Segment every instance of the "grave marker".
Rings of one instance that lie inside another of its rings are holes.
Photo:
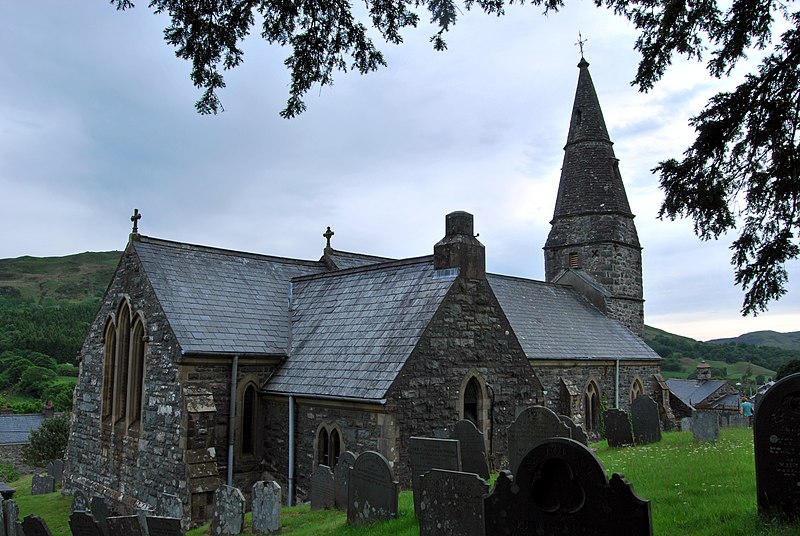
[[[4,499],[0,498],[0,536],[6,536],[6,531],[7,533],[4,513],[4,509],[3,502],[4,504]]]
[[[336,509],[343,510],[347,510],[349,472],[355,461],[356,457],[351,451],[346,451],[340,455],[336,466],[334,470],[334,503]]]
[[[21,533],[18,533],[17,526],[19,515],[19,510],[18,506],[14,500],[5,500],[2,505],[3,507],[3,516],[5,520],[5,528],[6,536],[25,536]]]
[[[241,491],[237,488],[232,486],[222,485],[215,490],[213,498],[214,505],[211,523],[211,531],[213,536],[235,536],[241,533],[244,527],[244,521],[246,501]]]
[[[660,417],[657,403],[651,397],[644,395],[640,395],[631,403],[631,417],[634,439],[637,444],[646,444],[661,441]]]
[[[693,439],[698,442],[717,441],[720,435],[720,427],[719,416],[716,412],[710,411],[693,411],[691,428],[693,435]]]
[[[132,516],[117,516],[107,517],[107,523],[110,536],[142,536],[143,532],[139,518],[136,514]]]
[[[52,477],[57,485],[61,485],[63,481],[64,460],[57,459],[50,462],[47,467],[47,474]]]
[[[429,536],[485,536],[484,497],[489,493],[489,488],[485,481],[472,473],[446,471],[435,469],[421,476],[421,495],[419,519],[420,533]]]
[[[89,511],[89,503],[85,494],[80,490],[75,490],[73,493],[73,499],[71,507],[71,512],[80,511]]]
[[[368,451],[359,455],[350,471],[349,480],[347,516],[348,523],[355,524],[367,524],[394,518],[397,516],[399,485],[395,478],[388,460],[378,452]]]
[[[91,512],[96,521],[101,528],[103,535],[109,536],[107,520],[110,514],[108,506],[104,498],[99,496],[95,496],[91,498],[90,508]]]
[[[320,463],[311,476],[310,482],[311,490],[311,509],[315,510],[331,508],[335,505],[334,484],[334,476],[329,467]]]
[[[46,523],[41,517],[34,515],[28,515],[23,519],[22,526],[24,536],[52,536],[52,535]]]
[[[31,495],[39,495],[53,493],[55,489],[55,481],[53,477],[48,475],[34,474],[32,478],[31,489]]]
[[[162,492],[160,508],[157,510],[161,513],[159,517],[182,519],[183,515],[183,503],[181,498],[175,495]]]
[[[619,409],[612,408],[607,410],[604,414],[605,435],[610,447],[620,447],[633,445],[633,434],[628,413]]]
[[[158,516],[148,516],[146,519],[147,530],[150,536],[183,536],[181,525],[181,519],[179,518],[164,517]]]
[[[546,440],[553,437],[571,438],[571,429],[559,419],[558,415],[551,410],[543,406],[533,406],[525,409],[508,428],[508,448],[509,464],[512,474],[516,474],[517,468],[522,459],[533,447]]]
[[[279,532],[281,528],[281,487],[276,481],[269,482],[259,481],[254,484],[252,490],[252,531],[257,534],[270,534]]]
[[[419,501],[421,494],[420,487],[420,476],[432,469],[441,469],[455,471],[461,471],[461,466],[459,442],[453,439],[440,439],[420,437],[410,437],[410,456],[412,475],[412,486],[414,498],[415,515],[419,513]]]
[[[69,519],[70,528],[73,536],[101,536],[104,535],[100,526],[92,515],[92,514],[86,511],[76,510],[71,515]]]
[[[588,436],[580,425],[577,425],[569,416],[563,415],[559,415],[559,419],[570,428],[571,438],[581,443],[586,446],[588,446]]]
[[[487,460],[484,436],[470,420],[459,420],[454,427],[451,438],[459,441],[460,449],[461,471],[468,473],[474,473],[485,479],[489,479],[489,468]]]

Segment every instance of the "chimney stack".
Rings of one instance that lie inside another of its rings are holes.
[[[469,279],[485,279],[485,248],[474,236],[473,214],[462,211],[451,212],[446,217],[446,236],[434,246],[434,270],[458,268],[462,277]]]

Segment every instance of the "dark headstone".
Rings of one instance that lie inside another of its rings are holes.
[[[3,510],[3,516],[5,520],[5,528],[6,536],[24,536],[24,534],[17,531],[17,524],[19,516],[19,508],[17,504],[14,500],[6,500],[2,502]]]
[[[489,488],[486,482],[472,473],[445,471],[435,469],[421,476],[421,496],[419,517],[420,533],[429,536],[485,536],[484,504],[484,496],[488,494]]]
[[[162,493],[159,508],[157,509],[160,517],[181,519],[183,516],[183,503],[181,498],[172,494]]]
[[[720,423],[718,413],[711,411],[694,411],[692,417],[692,423],[691,427],[694,441],[700,442],[717,441],[720,435]]]
[[[633,445],[633,434],[631,425],[628,414],[622,410],[613,408],[607,410],[604,414],[604,421],[605,433],[609,447],[620,447]]]
[[[53,477],[46,475],[34,474],[32,478],[31,491],[31,495],[39,495],[53,493],[55,489],[55,482]]]
[[[107,517],[107,523],[109,530],[109,534],[113,536],[142,536],[143,532],[139,518],[136,514],[132,516],[123,516]]]
[[[533,448],[520,462],[517,475],[512,479],[509,471],[502,472],[496,482],[493,492],[485,499],[486,535],[514,534],[581,535],[590,534],[600,536],[653,536],[649,502],[636,497],[631,486],[617,473],[609,481],[599,459],[588,448],[574,440],[563,438],[553,438]]]
[[[571,438],[587,446],[588,446],[588,436],[580,425],[577,425],[569,416],[563,415],[559,415],[559,419],[570,428],[571,434]]]
[[[571,438],[571,431],[552,410],[542,406],[533,406],[525,409],[508,428],[508,446],[509,466],[512,474],[516,474],[517,468],[522,459],[533,447],[550,438],[557,437]]]
[[[150,536],[183,536],[180,518],[176,518],[152,516],[148,516],[146,519],[147,530]]]
[[[136,514],[139,521],[142,532],[143,535],[148,536],[148,528],[146,518],[154,515],[154,511],[150,509],[137,509]]]
[[[101,528],[104,535],[108,536],[109,534],[107,522],[107,518],[111,515],[109,508],[104,498],[99,496],[95,496],[91,498],[90,509],[93,516]]]
[[[243,531],[246,502],[245,498],[241,491],[237,488],[232,486],[222,485],[215,490],[214,495],[214,505],[211,523],[211,533],[215,536],[235,536],[239,534]]]
[[[70,528],[73,536],[104,536],[101,528],[91,513],[85,511],[75,510],[71,515],[69,519]]]
[[[661,440],[661,436],[660,417],[657,403],[651,397],[644,395],[640,395],[631,403],[631,417],[634,439],[637,444],[647,444],[657,442]]]
[[[315,510],[331,508],[335,505],[334,482],[334,476],[329,467],[325,465],[319,464],[311,476],[310,482],[311,492],[311,509]]]
[[[458,440],[418,437],[410,437],[410,455],[415,513],[419,513],[419,499],[421,495],[419,484],[421,475],[433,469],[439,469],[455,471],[461,471],[459,444]]]
[[[451,438],[459,441],[461,468],[462,471],[468,473],[474,473],[485,479],[489,479],[489,468],[487,460],[484,436],[470,420],[459,420],[454,427]]]
[[[5,482],[0,481],[0,499],[4,500],[8,500],[13,499],[13,496],[16,491],[16,489],[7,485]]]
[[[62,483],[63,479],[64,461],[60,459],[50,461],[47,467],[47,474],[53,478],[57,486]]]
[[[359,455],[350,471],[349,477],[347,519],[350,524],[368,524],[397,517],[399,487],[388,460],[378,452],[368,451]]]
[[[71,512],[80,511],[89,511],[89,503],[87,498],[85,494],[80,490],[75,490],[73,493],[73,499],[71,507]]]
[[[4,509],[3,505],[4,501],[1,497],[0,499],[0,536],[7,536],[6,533],[7,532],[5,520]]]
[[[349,473],[355,461],[356,457],[351,451],[346,451],[340,455],[336,466],[334,470],[334,500],[335,508],[341,510],[347,510],[348,485]]]
[[[252,532],[258,534],[271,534],[279,532],[281,528],[281,511],[282,497],[280,485],[276,482],[269,482],[259,481],[254,484],[252,490]]]
[[[46,523],[41,517],[34,515],[28,515],[23,519],[22,526],[25,536],[52,536],[50,531]]]
[[[790,519],[800,519],[800,372],[781,379],[766,391],[760,401],[754,416],[754,437],[757,501],[759,511],[766,514],[777,515]]]

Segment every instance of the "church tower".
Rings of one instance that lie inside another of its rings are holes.
[[[578,81],[558,192],[550,232],[544,248],[546,280],[568,284],[588,294],[590,300],[604,310],[608,316],[619,321],[639,336],[643,336],[644,325],[641,247],[619,169],[619,162],[615,156],[586,60],[581,56]]]

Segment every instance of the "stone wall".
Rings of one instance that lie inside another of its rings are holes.
[[[6,444],[4,445],[0,445],[0,463],[8,463],[12,464],[15,470],[22,474],[32,474],[36,472],[40,472],[45,469],[28,466],[22,459],[22,448],[26,445],[22,444]]]

